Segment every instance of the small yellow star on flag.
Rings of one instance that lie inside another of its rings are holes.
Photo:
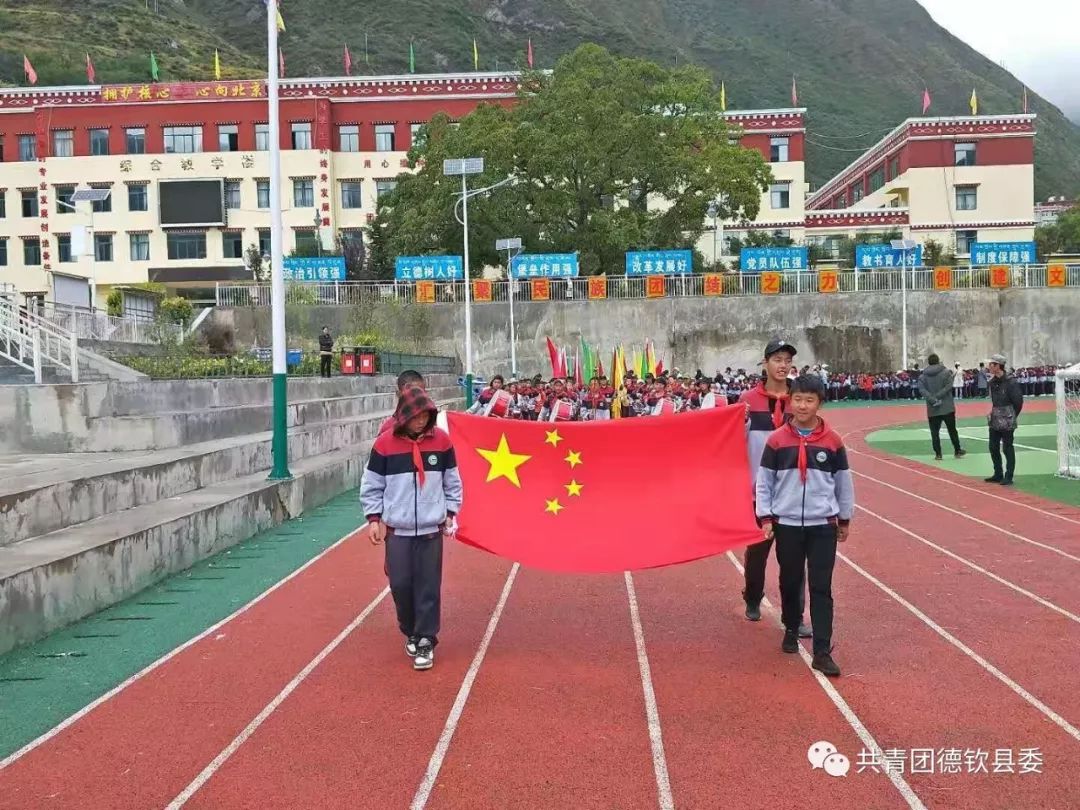
[[[570,465],[572,469],[578,465],[582,464],[580,452],[570,451],[568,455],[564,460]]]
[[[505,434],[502,434],[497,450],[492,450],[477,448],[477,452],[491,465],[485,482],[491,482],[503,476],[519,489],[521,485],[518,476],[518,468],[532,457],[528,455],[511,453]]]
[[[557,448],[559,442],[563,440],[556,429],[552,431],[547,431],[546,436],[545,443],[551,444],[552,446]]]
[[[580,496],[583,486],[574,480],[572,480],[568,485],[564,485],[568,492],[568,496]]]
[[[546,501],[546,512],[556,515],[565,508],[559,502],[557,498],[552,500]]]

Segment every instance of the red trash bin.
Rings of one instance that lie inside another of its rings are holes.
[[[342,350],[341,359],[341,373],[344,375],[354,375],[357,373],[356,362],[356,356],[354,352],[349,350]]]
[[[365,346],[356,348],[357,366],[357,374],[370,376],[376,374],[376,356],[374,347],[369,347]]]

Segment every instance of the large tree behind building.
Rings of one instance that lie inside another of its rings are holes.
[[[468,178],[470,188],[480,188],[510,177],[512,183],[469,201],[470,247],[473,267],[505,262],[493,249],[496,238],[521,236],[528,253],[579,251],[583,273],[622,272],[626,250],[691,247],[703,231],[709,201],[723,199],[722,217],[753,219],[772,175],[759,152],[739,147],[723,118],[718,91],[707,72],[693,66],[671,70],[643,60],[616,57],[597,45],[586,45],[560,60],[552,74],[527,74],[515,106],[507,108],[484,104],[456,124],[439,115],[428,125],[409,157],[419,173],[401,176],[396,189],[383,197],[373,229],[379,229],[379,250],[371,252],[380,275],[392,274],[393,255],[462,252],[462,228],[454,216],[455,192],[460,193],[460,179],[443,176],[444,158],[484,157],[485,174]]]

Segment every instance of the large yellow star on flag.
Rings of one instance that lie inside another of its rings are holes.
[[[568,455],[564,460],[570,465],[571,469],[582,463],[581,458],[581,452],[570,451]]]
[[[491,465],[485,482],[491,482],[501,477],[505,478],[518,488],[522,487],[518,477],[518,468],[532,457],[528,455],[511,453],[505,433],[503,434],[496,449],[492,450],[477,448],[477,452]]]
[[[564,486],[567,490],[569,496],[580,496],[583,486],[583,485],[573,480],[570,483]]]
[[[552,446],[557,448],[559,442],[563,440],[556,429],[552,431],[547,431],[546,436],[545,443],[551,444]]]
[[[551,513],[556,515],[565,508],[559,503],[558,499],[555,499],[546,501],[546,507],[545,512]]]

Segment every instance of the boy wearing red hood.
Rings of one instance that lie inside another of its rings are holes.
[[[765,540],[775,540],[780,576],[782,619],[785,630],[782,646],[784,653],[799,652],[798,631],[801,615],[802,580],[806,571],[809,586],[813,641],[813,668],[832,678],[840,675],[839,668],[831,656],[833,612],[831,584],[838,542],[846,542],[854,508],[854,489],[843,440],[817,415],[825,396],[824,385],[817,374],[799,376],[791,385],[791,421],[771,434],[765,444],[756,483],[756,513],[763,524]]]
[[[396,383],[397,390],[399,397],[407,387],[417,386],[423,389],[427,387],[424,378],[419,372],[412,370],[407,370],[399,374]],[[392,415],[383,421],[379,429],[379,434],[393,430],[395,423],[395,416]]]
[[[454,450],[447,433],[436,427],[437,407],[422,388],[413,385],[402,392],[396,409],[394,430],[380,434],[373,445],[360,487],[360,500],[369,524],[369,535],[373,545],[386,544],[385,565],[401,631],[406,636],[405,653],[413,659],[414,670],[431,669],[440,628],[443,535],[452,535],[456,515],[461,509],[463,490]]]
[[[757,474],[766,440],[772,432],[783,426],[790,417],[789,408],[790,387],[789,374],[797,351],[790,342],[775,338],[766,345],[764,352],[764,372],[761,380],[757,385],[741,394],[738,400],[746,406],[747,443],[751,473],[751,492],[756,485]],[[747,547],[744,552],[744,588],[743,595],[746,606],[745,616],[752,621],[761,621],[760,603],[764,596],[766,567],[773,541],[767,540]],[[803,610],[800,606],[800,638],[811,637],[811,629],[801,623]]]

